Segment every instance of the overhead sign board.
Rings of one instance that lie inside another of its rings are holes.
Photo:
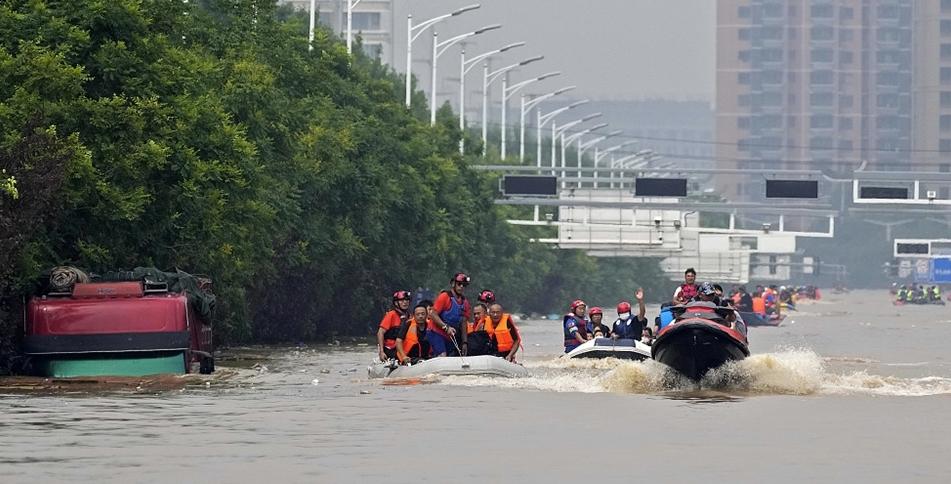
[[[553,176],[529,175],[504,175],[502,181],[502,191],[505,196],[558,196],[557,177]]]
[[[935,283],[947,284],[951,284],[951,258],[937,258],[932,260],[932,276],[931,281]]]
[[[635,183],[635,195],[639,197],[687,197],[687,179],[669,178],[636,178]]]
[[[886,187],[864,186],[860,188],[860,198],[865,199],[909,199],[909,192],[908,188],[900,187]]]
[[[814,180],[766,180],[766,198],[783,198],[818,199],[818,181]]]

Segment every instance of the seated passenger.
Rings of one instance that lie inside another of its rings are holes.
[[[653,334],[651,328],[645,326],[642,331],[641,340],[645,345],[651,345],[654,339]]]
[[[427,339],[427,332],[428,326],[434,324],[428,318],[428,308],[423,304],[418,304],[414,309],[412,318],[404,322],[400,328],[396,343],[397,358],[401,364],[414,364],[421,360],[429,359],[431,355],[430,346]]]
[[[468,331],[470,334],[476,331],[485,331],[485,322],[488,317],[488,309],[486,304],[482,303],[478,303],[472,307],[473,319],[471,323],[468,323]]]
[[[502,357],[511,362],[515,362],[515,356],[521,345],[520,335],[513,319],[509,313],[504,313],[501,304],[495,303],[489,306],[489,318],[486,324],[486,329],[494,340],[496,344],[497,350],[496,356]]]
[[[591,339],[587,330],[587,322],[584,317],[586,310],[586,305],[584,301],[580,300],[574,300],[570,306],[571,311],[564,316],[563,322],[563,326],[565,353],[568,353],[587,341]]]
[[[588,333],[594,338],[609,337],[611,333],[608,327],[602,324],[603,314],[603,310],[599,307],[593,307],[589,313]]]
[[[635,294],[636,301],[637,299],[639,312],[636,316],[631,314],[631,304],[626,301],[622,301],[617,305],[618,319],[614,322],[611,333],[611,336],[616,339],[632,339],[637,340],[641,339],[643,330],[647,325],[647,321],[645,316],[646,310],[643,298],[644,296],[643,289],[639,288]]]

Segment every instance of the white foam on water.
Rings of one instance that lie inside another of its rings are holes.
[[[951,394],[951,378],[932,376],[920,378],[906,378],[870,374],[865,370],[843,373],[833,373],[826,365],[826,361],[874,362],[864,358],[823,358],[810,349],[784,349],[777,352],[753,355],[743,360],[729,363],[708,373],[700,384],[700,388],[743,396],[760,395],[835,395],[858,394],[890,396],[922,396]],[[698,385],[675,373],[664,365],[652,360],[640,362],[611,359],[588,359],[566,360],[561,358],[525,364],[532,372],[531,377],[510,379],[469,376],[446,377],[440,380],[444,384],[467,386],[488,386],[560,392],[581,392],[585,393],[608,392],[642,394],[666,394],[670,392],[696,392]],[[897,363],[892,366],[912,366],[920,363],[903,364]]]

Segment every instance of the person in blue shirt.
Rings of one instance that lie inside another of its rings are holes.
[[[613,325],[611,333],[612,338],[619,339],[629,339],[640,340],[643,332],[643,328],[647,326],[646,313],[646,309],[644,301],[644,293],[641,287],[635,293],[635,298],[638,303],[638,315],[633,315],[631,311],[631,304],[626,301],[620,302],[617,306],[618,317]]]

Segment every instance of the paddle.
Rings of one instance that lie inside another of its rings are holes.
[[[455,347],[456,348],[461,360],[462,365],[462,369],[469,369],[470,365],[467,363],[465,361],[460,348],[454,336],[451,336],[450,339]]]

